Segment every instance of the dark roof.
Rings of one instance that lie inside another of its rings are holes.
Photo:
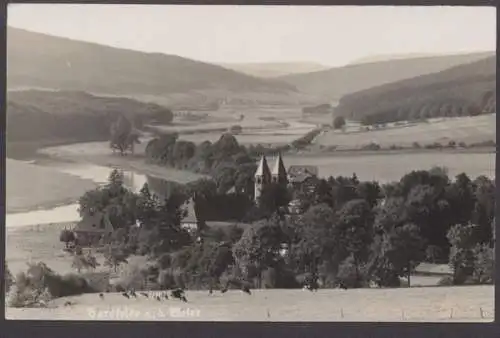
[[[318,176],[318,168],[317,166],[303,165],[293,165],[289,167],[288,171],[288,175],[291,176],[297,176],[306,174],[307,175]]]
[[[74,227],[73,231],[78,232],[87,232],[106,233],[111,232],[114,230],[112,225],[109,219],[105,213],[97,212],[93,214],[88,214],[83,217]]]

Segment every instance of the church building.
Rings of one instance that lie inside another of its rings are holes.
[[[254,199],[257,204],[265,186],[271,183],[277,183],[286,186],[288,183],[287,171],[286,170],[282,159],[281,154],[278,154],[276,161],[271,170],[270,169],[266,157],[262,155],[257,169],[255,173],[255,188]]]

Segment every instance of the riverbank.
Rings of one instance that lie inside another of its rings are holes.
[[[87,191],[97,187],[97,183],[89,179],[83,179],[76,176],[60,172],[54,169],[15,160],[6,159],[6,213],[8,214],[53,208],[64,205],[70,204],[76,202],[81,195]]]

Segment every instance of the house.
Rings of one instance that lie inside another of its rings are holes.
[[[309,165],[294,165],[289,167],[288,172],[288,181],[292,184],[298,184],[303,183],[307,180],[314,177],[318,177],[318,167]]]
[[[107,214],[100,212],[94,212],[96,213],[86,215],[77,223],[73,229],[74,234],[75,232],[76,243],[83,246],[98,244],[102,239],[107,238],[112,235],[114,229],[111,223]]]

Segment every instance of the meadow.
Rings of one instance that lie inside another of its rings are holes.
[[[359,125],[356,131],[352,129],[344,133],[340,131],[328,131],[317,137],[314,143],[321,146],[326,147],[336,146],[339,149],[358,149],[370,143],[374,143],[378,144],[383,148],[387,148],[393,145],[405,147],[412,147],[413,143],[417,142],[422,146],[436,142],[446,145],[451,141],[462,142],[469,144],[492,140],[496,140],[496,114],[491,114],[473,117],[431,119],[426,123],[418,123],[399,126],[391,126],[384,129],[365,131]]]
[[[187,291],[188,303],[182,303],[176,300],[165,300],[161,302],[141,297],[137,299],[126,299],[120,294],[105,294],[105,299],[101,301],[96,293],[57,299],[46,309],[22,309],[6,308],[6,319],[60,320],[137,320],[160,321],[176,320],[199,321],[325,321],[430,322],[492,322],[494,318],[494,286],[466,286],[464,287],[432,287],[389,289],[322,289],[314,293],[308,291],[275,289],[269,290],[253,290],[252,295],[248,295],[236,290],[231,290],[224,294],[217,292],[210,296],[207,291]],[[68,300],[75,304],[70,307],[61,306]]]
[[[376,180],[382,182],[387,182],[397,180],[412,170],[427,170],[435,166],[446,167],[450,176],[453,177],[463,172],[472,177],[483,175],[490,177],[495,177],[495,153],[466,153],[433,151],[425,153],[407,153],[401,152],[394,154],[379,154],[375,153],[367,154],[323,154],[313,155],[303,154],[285,155],[283,159],[286,167],[293,165],[318,165],[319,175],[324,177],[333,176],[350,176],[355,172],[360,180]],[[274,163],[272,158],[268,158],[269,163]]]

